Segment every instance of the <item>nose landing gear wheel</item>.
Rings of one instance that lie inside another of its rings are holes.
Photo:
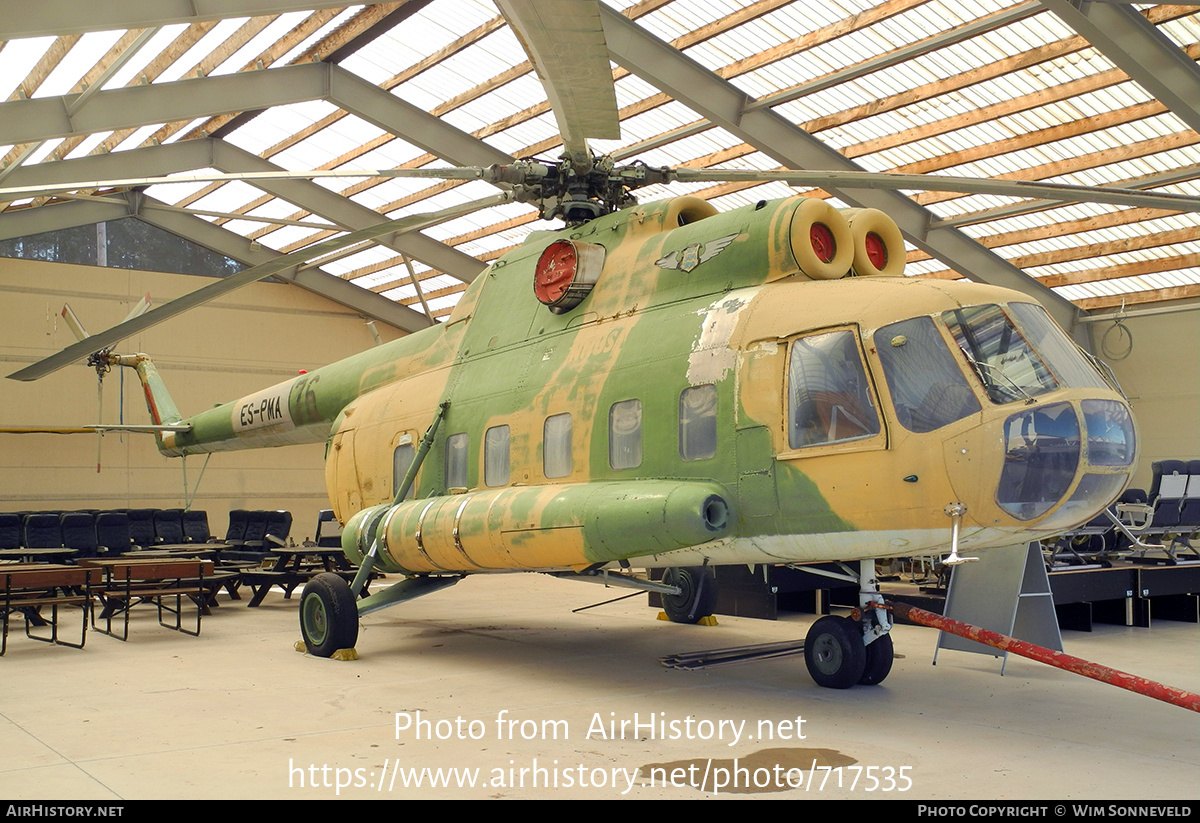
[[[894,647],[893,642],[889,634],[884,634],[869,645],[865,647],[865,667],[862,675],[858,682],[862,685],[876,685],[882,682],[890,672],[894,657]]]
[[[866,667],[867,648],[855,623],[847,618],[827,616],[817,620],[810,629],[805,640],[805,660],[810,675],[819,686],[828,688],[845,689],[857,684],[863,678]]]
[[[703,567],[672,567],[665,570],[662,580],[664,584],[678,586],[681,590],[679,595],[662,595],[661,599],[665,613],[672,622],[688,624],[698,623],[702,618],[711,615],[716,605],[717,597],[716,581],[711,572]]]
[[[355,599],[347,582],[336,574],[322,573],[310,580],[303,589],[300,606],[300,624],[304,642],[308,653],[320,657],[331,657],[337,650],[353,648],[357,640],[358,628],[358,615]]]

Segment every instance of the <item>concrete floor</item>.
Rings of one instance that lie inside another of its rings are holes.
[[[128,644],[92,632],[83,651],[27,641],[18,622],[0,666],[0,796],[13,799],[440,797],[505,798],[700,798],[721,782],[770,782],[793,766],[802,770],[798,789],[753,788],[772,797],[948,799],[1196,799],[1200,790],[1200,718],[1197,714],[1016,657],[1002,676],[996,658],[944,651],[931,667],[936,631],[902,625],[893,632],[898,658],[885,684],[836,692],[815,687],[798,657],[690,673],[666,669],[657,662],[665,654],[803,637],[811,615],[773,622],[721,617],[719,627],[682,626],[656,621],[643,596],[573,614],[570,610],[625,593],[532,575],[476,576],[449,590],[364,618],[356,662],[325,661],[297,653],[297,603],[273,591],[259,610],[223,600],[196,639],[158,628],[152,611],[137,609]],[[1113,627],[1064,635],[1068,653],[1192,691],[1200,690],[1200,627],[1158,620],[1151,629]],[[404,787],[405,770],[440,769],[477,781],[475,787]],[[620,735],[619,722],[657,723]],[[650,777],[676,776],[677,786],[650,785]],[[725,785],[719,796],[747,797],[746,790]]]

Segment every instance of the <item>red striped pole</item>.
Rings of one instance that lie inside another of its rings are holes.
[[[1200,695],[1155,682],[1056,651],[949,618],[902,603],[895,602],[887,604],[895,615],[918,624],[928,626],[1087,677],[1200,713]]]

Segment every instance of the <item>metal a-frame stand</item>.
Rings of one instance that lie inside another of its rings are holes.
[[[1039,544],[1035,542],[1027,545],[993,549],[981,552],[978,562],[965,563],[953,569],[946,600],[945,616],[1061,652],[1063,647],[1048,577]],[[940,631],[934,658],[936,666],[937,652],[943,648],[999,656],[996,648]],[[1001,675],[1007,662],[1007,652],[1003,652]]]

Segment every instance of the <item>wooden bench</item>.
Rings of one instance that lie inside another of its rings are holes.
[[[3,626],[0,641],[0,657],[6,653],[10,616],[18,613],[24,616],[26,637],[40,641],[82,649],[85,643],[89,609],[91,604],[91,587],[101,581],[101,570],[74,566],[30,563],[0,566],[0,579],[4,583],[0,604]],[[79,607],[81,615],[81,638],[79,644],[59,639],[59,607]],[[31,630],[31,626],[50,627],[50,637],[36,635]],[[51,611],[49,621],[41,612],[47,608]]]
[[[105,628],[99,629],[93,609],[92,624],[95,630],[117,637],[112,626],[113,616],[123,614],[123,628],[119,640],[128,640],[130,609],[141,603],[153,603],[158,611],[159,625],[194,636],[199,635],[209,593],[206,583],[213,577],[213,561],[187,558],[149,558],[143,559],[124,558],[107,560],[83,560],[81,564],[103,570],[103,579],[94,591],[102,606],[101,617],[105,622]],[[196,630],[184,628],[182,620],[183,606],[185,598],[196,605]],[[174,625],[163,620],[164,612],[175,616]]]

